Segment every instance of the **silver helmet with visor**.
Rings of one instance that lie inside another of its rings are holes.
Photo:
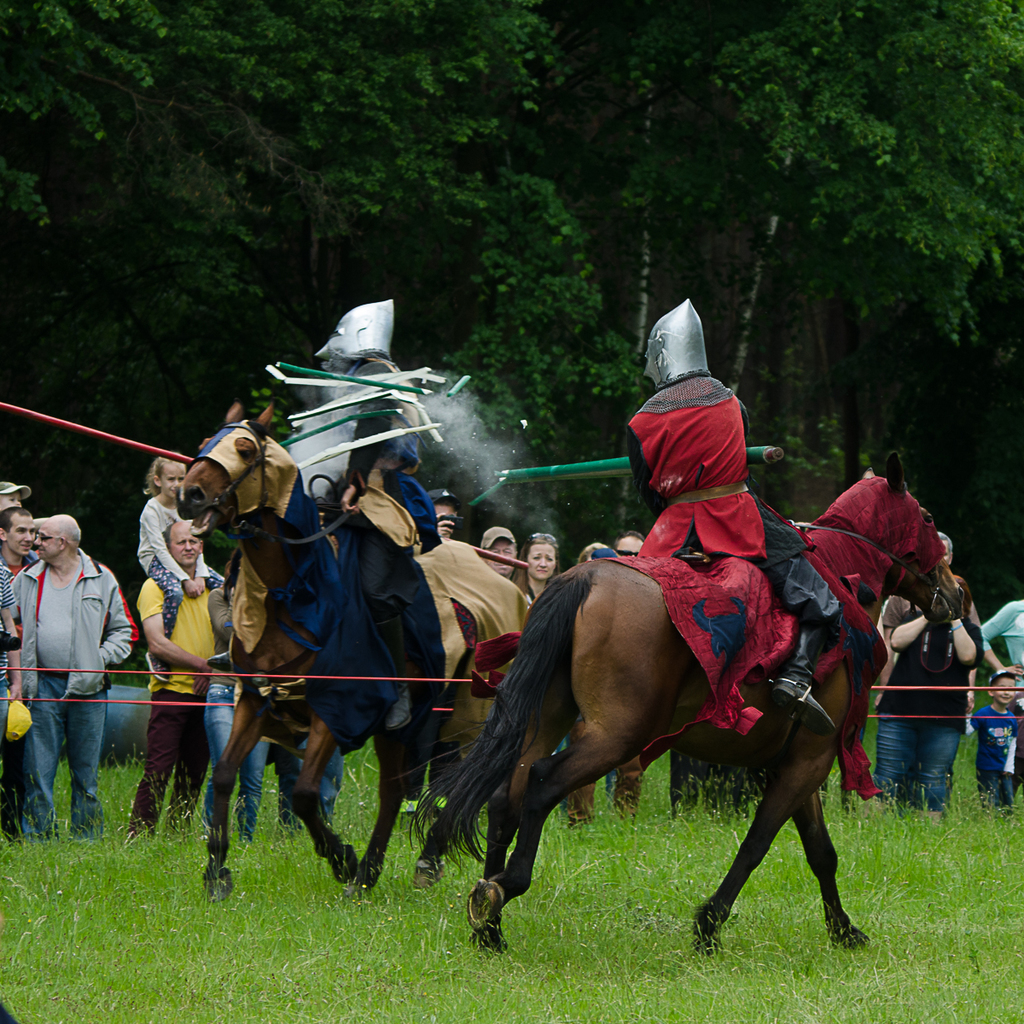
[[[691,302],[687,300],[663,316],[653,327],[649,337],[644,375],[650,378],[657,387],[661,387],[688,373],[699,371],[708,372],[708,367],[701,321]]]

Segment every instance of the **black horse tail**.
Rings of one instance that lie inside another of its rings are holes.
[[[569,573],[554,578],[531,608],[512,669],[497,689],[495,700],[477,740],[462,761],[431,778],[428,792],[419,801],[413,826],[422,840],[430,833],[443,853],[468,853],[482,860],[478,813],[514,769],[523,750],[531,720],[536,730],[553,673],[570,655],[577,611],[586,601],[591,589],[591,573]]]

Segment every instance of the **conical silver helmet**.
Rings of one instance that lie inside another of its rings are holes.
[[[644,375],[648,377],[659,387],[689,372],[708,369],[701,321],[691,302],[687,300],[665,315],[653,327],[649,337]]]
[[[389,355],[394,322],[394,305],[392,299],[358,306],[347,312],[340,320],[324,347],[316,353],[316,357],[325,359],[333,355],[354,358],[364,352],[375,351]]]

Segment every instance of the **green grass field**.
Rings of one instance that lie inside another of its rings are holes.
[[[508,954],[481,955],[469,943],[464,897],[477,876],[476,864],[451,865],[442,883],[425,893],[410,887],[415,854],[404,835],[394,840],[382,880],[368,900],[348,901],[304,834],[292,839],[275,823],[276,787],[269,772],[256,843],[231,849],[236,891],[224,904],[208,905],[199,883],[205,856],[201,830],[127,843],[124,831],[139,769],[106,769],[100,782],[107,816],[107,837],[95,844],[8,845],[0,849],[1,904],[7,925],[0,941],[0,998],[22,1024],[120,1024],[124,1022],[451,1022],[860,1021],[1021,1021],[1024,1015],[1016,980],[1024,962],[1024,908],[1017,857],[1024,818],[994,819],[975,805],[972,741],[961,745],[951,810],[942,824],[841,807],[835,775],[826,796],[826,814],[840,857],[840,884],[846,908],[872,942],[857,952],[833,950],[826,939],[819,896],[793,827],[787,826],[739,899],[715,959],[698,958],[691,950],[691,913],[723,877],[748,822],[695,810],[674,820],[669,815],[667,757],[651,767],[636,824],[620,820],[602,804],[595,825],[570,831],[557,813],[546,826],[532,889],[504,915]],[[374,814],[375,764],[371,754],[350,756],[335,825],[362,849]],[[67,814],[67,774],[64,768],[58,782]]]

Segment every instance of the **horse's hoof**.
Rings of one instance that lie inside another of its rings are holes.
[[[355,881],[351,881],[346,887],[344,891],[344,897],[352,899],[369,895],[369,887],[362,883]]]
[[[694,949],[698,954],[710,956],[714,954],[721,948],[720,937],[720,927],[722,922],[709,906],[705,905],[698,910],[694,920]]]
[[[207,896],[210,902],[219,902],[227,898],[233,890],[233,882],[230,870],[226,867],[221,867],[215,876],[211,877],[209,873],[204,875],[204,882]]]
[[[846,949],[855,949],[868,945],[870,940],[866,934],[854,926],[850,925],[841,932],[837,933],[832,936],[832,943],[838,947]]]
[[[417,859],[413,880],[413,886],[418,889],[428,889],[442,879],[445,868],[443,859],[431,857]]]
[[[503,936],[500,924],[496,922],[490,922],[480,930],[473,933],[474,942],[480,950],[487,952],[504,953],[507,948],[507,943]]]
[[[481,878],[474,887],[469,896],[467,908],[468,919],[471,927],[476,933],[482,933],[490,923],[495,922],[499,919],[505,896],[503,889],[498,883]]]
[[[353,847],[349,844],[343,844],[342,849],[342,860],[332,856],[330,861],[333,873],[337,881],[342,884],[352,882],[357,876],[359,868],[359,859]]]

